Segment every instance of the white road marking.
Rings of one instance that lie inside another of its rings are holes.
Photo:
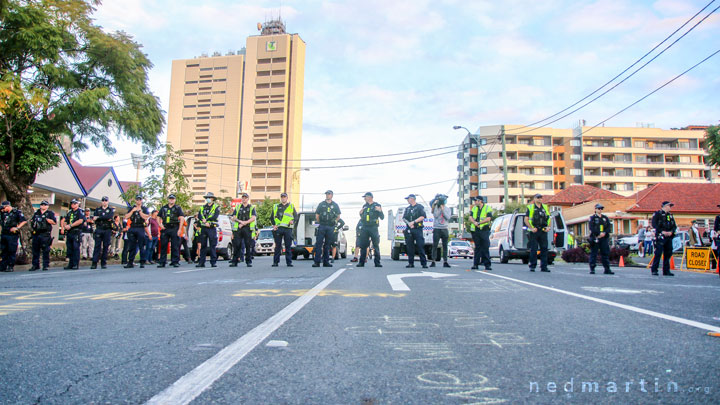
[[[651,316],[710,331],[720,333],[720,327],[715,326],[678,317],[623,304],[576,293],[542,285],[495,274],[477,271],[479,273],[508,280],[567,295],[608,305],[627,310]]]
[[[286,347],[288,346],[288,342],[287,341],[277,340],[271,340],[265,345],[268,347]]]
[[[32,274],[20,275],[20,277],[25,277],[44,276],[53,276],[60,275],[73,274],[81,272],[98,271],[96,270],[92,270],[88,269],[86,270],[73,270],[60,272],[44,273],[38,273]]]
[[[661,291],[641,289],[627,289],[607,287],[583,286],[582,289],[590,292],[605,293],[631,294],[662,294]]]
[[[169,404],[176,405],[189,403],[210,387],[213,383],[234,366],[272,333],[298,312],[333,281],[341,275],[347,268],[341,268],[300,297],[258,326],[223,349],[215,355],[182,377],[166,389],[149,400],[146,404]]]
[[[424,271],[420,273],[411,273],[397,274],[387,275],[387,279],[391,286],[394,291],[410,291],[410,289],[402,280],[402,278],[407,277],[431,277],[434,279],[438,278],[451,277],[457,276],[457,274],[438,273],[434,272],[428,272]]]
[[[212,267],[210,268],[200,268],[196,269],[179,271],[178,271],[172,273],[176,274],[191,272],[202,271],[207,271],[213,269]]]

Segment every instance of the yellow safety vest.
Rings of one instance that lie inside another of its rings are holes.
[[[233,215],[236,219],[239,211],[239,208],[243,205],[239,204],[235,206],[235,207]],[[249,204],[250,208],[250,217],[252,217],[254,212],[256,217],[257,215],[256,210],[254,206]],[[232,226],[233,231],[237,230],[239,226],[239,224],[238,223],[233,221]],[[250,228],[253,232],[254,234],[255,221],[254,221],[249,224]]]
[[[292,203],[290,203],[283,213],[283,216],[279,224],[276,225],[279,227],[285,227],[289,228],[293,226],[290,225],[290,221],[294,220],[294,207]],[[280,204],[276,203],[273,207],[273,221],[277,220],[277,214],[278,208]]]
[[[486,218],[488,213],[490,210],[489,206],[485,203],[479,213],[479,218],[478,215],[478,206],[474,206],[471,211],[472,217],[477,221]],[[490,227],[490,222],[482,224],[477,227],[480,231]],[[471,232],[475,231],[476,227],[474,224],[471,224],[470,229]]]
[[[199,216],[201,222],[205,222],[206,218],[204,212],[204,207],[200,209]],[[219,206],[217,204],[213,204],[210,209],[209,216],[212,217],[215,211],[216,211]],[[208,221],[208,223],[212,226],[213,226],[217,223],[214,221]]]
[[[533,203],[528,206],[528,217],[531,225],[533,226],[532,221],[535,211],[535,204]],[[551,218],[550,211],[547,205],[546,204],[542,204],[542,206],[547,215],[547,226],[550,227],[551,223]]]

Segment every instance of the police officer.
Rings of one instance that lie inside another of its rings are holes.
[[[550,229],[551,223],[551,217],[549,207],[541,202],[543,197],[541,194],[535,194],[533,203],[528,206],[528,211],[524,221],[529,231],[528,235],[529,265],[530,271],[534,272],[537,265],[537,250],[540,249],[541,263],[541,272],[551,272],[547,267],[548,257],[548,238],[547,233]]]
[[[107,269],[107,257],[113,234],[113,229],[115,210],[114,208],[109,207],[109,197],[103,196],[101,200],[101,206],[95,209],[93,216],[93,220],[95,224],[94,243],[94,249],[92,259],[91,269],[96,269],[99,260],[102,269]]]
[[[330,261],[332,264],[337,256],[338,243],[339,235],[339,231],[345,226],[345,222],[340,218],[337,224],[334,228],[333,235],[333,239],[331,244]]]
[[[711,242],[711,246],[714,242],[715,250],[715,259],[720,261],[720,215],[716,215],[714,222],[714,237]],[[717,268],[717,260],[716,263],[714,268]],[[716,206],[720,209],[720,204]]]
[[[211,267],[217,267],[216,263],[217,259],[217,253],[216,249],[218,240],[216,228],[218,224],[219,209],[219,205],[215,203],[216,199],[213,192],[209,192],[204,196],[206,203],[198,212],[198,224],[200,227],[200,241],[201,245],[200,254],[196,267],[200,268],[204,268],[207,254],[209,249]]]
[[[384,218],[384,213],[380,204],[374,201],[374,195],[370,192],[366,192],[363,196],[365,203],[360,211],[360,222],[358,225],[360,229],[357,245],[360,247],[360,258],[357,267],[364,267],[367,259],[368,250],[371,240],[374,251],[373,259],[376,267],[382,267],[380,251],[380,236],[378,230],[380,220]]]
[[[670,261],[673,249],[672,243],[677,227],[673,216],[670,212],[671,208],[674,204],[668,201],[664,201],[661,205],[661,209],[655,212],[652,218],[652,226],[655,230],[656,234],[655,245],[655,252],[651,268],[651,274],[657,277],[660,260],[661,254],[663,258],[663,276],[675,276],[670,271]]]
[[[405,197],[410,205],[404,210],[403,219],[408,227],[404,230],[408,259],[408,264],[405,268],[413,268],[416,250],[419,255],[422,268],[427,268],[427,261],[424,249],[425,244],[423,232],[423,221],[427,217],[423,206],[416,203],[416,197],[413,193]]]
[[[140,253],[140,268],[144,268],[145,260],[142,254],[143,250],[140,245],[146,242],[145,233],[146,222],[150,216],[150,212],[147,207],[143,205],[143,195],[137,195],[135,199],[136,205],[124,216],[126,220],[129,219],[130,223],[127,233],[128,253],[128,261],[125,268],[134,268],[134,260],[139,249]]]
[[[16,254],[18,247],[18,242],[21,228],[28,222],[21,211],[12,207],[10,201],[2,201],[2,209],[0,213],[0,222],[2,229],[0,236],[0,249],[2,249],[2,259],[0,262],[0,270],[7,272],[13,272],[16,258]]]
[[[470,221],[471,222],[470,229],[474,244],[474,250],[473,265],[471,269],[478,270],[480,262],[484,266],[486,271],[491,271],[491,262],[489,254],[490,238],[490,225],[493,213],[490,206],[485,203],[483,197],[478,196],[474,198],[474,205],[471,210]]]
[[[94,234],[95,224],[91,212],[90,208],[86,207],[84,211],[85,221],[81,228],[81,258],[91,260],[94,250],[94,239],[93,232]]]
[[[332,201],[333,195],[332,190],[326,190],[325,195],[326,199],[319,204],[315,213],[315,219],[318,224],[315,247],[314,248],[314,263],[311,267],[319,267],[322,258],[323,267],[333,267],[329,260],[329,255],[330,249],[333,239],[334,230],[337,223],[340,218],[341,212],[338,204]]]
[[[237,267],[239,257],[244,257],[247,267],[252,267],[253,252],[252,254],[253,225],[257,218],[257,212],[255,207],[249,203],[249,196],[246,192],[241,195],[241,203],[236,206],[230,218],[232,222],[233,236],[232,242],[233,246],[233,256],[230,263],[230,267]]]
[[[284,241],[285,247],[285,251],[286,263],[288,267],[293,267],[292,260],[293,227],[298,218],[298,214],[295,209],[294,205],[288,201],[288,196],[284,191],[281,195],[281,202],[273,205],[273,214],[271,219],[273,226],[273,232],[275,247],[273,262],[272,267],[278,267]]]
[[[43,263],[42,270],[47,272],[49,265],[49,255],[52,242],[51,231],[57,220],[54,212],[48,209],[49,205],[48,201],[43,200],[40,204],[40,208],[35,212],[31,220],[32,238],[32,266],[28,271],[37,271],[40,267],[40,256],[42,252]]]
[[[589,220],[591,252],[589,262],[590,270],[590,274],[595,274],[595,268],[597,261],[598,250],[599,250],[604,270],[604,274],[615,274],[610,269],[609,255],[610,249],[609,245],[610,225],[610,221],[608,217],[602,213],[604,206],[599,203],[595,205],[595,212]]]
[[[79,207],[79,200],[73,199],[70,203],[70,209],[63,218],[61,218],[60,232],[65,234],[66,247],[68,260],[68,265],[63,268],[66,270],[77,270],[79,266],[82,226],[86,219],[83,212]]]
[[[201,228],[199,222],[199,217],[197,213],[193,216],[194,220],[191,227],[188,227],[188,232],[192,231],[191,238],[190,258],[193,263],[197,262],[199,254],[200,246],[200,240]]]
[[[167,261],[167,246],[169,241],[171,248],[171,267],[179,267],[180,253],[180,235],[182,235],[181,225],[184,221],[184,213],[181,207],[176,204],[176,197],[173,193],[168,196],[168,204],[165,204],[160,210],[158,216],[160,220],[159,224],[161,232],[157,268],[164,268]]]

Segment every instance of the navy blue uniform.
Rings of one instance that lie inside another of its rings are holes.
[[[68,261],[67,269],[77,269],[79,265],[80,255],[81,235],[83,226],[85,222],[85,217],[83,211],[79,209],[69,211],[65,216],[65,225],[71,226],[70,230],[65,231],[65,236]],[[76,226],[72,224],[82,218],[82,223]]]
[[[43,213],[39,208],[34,214],[31,221],[32,237],[32,264],[33,268],[40,268],[40,256],[42,253],[43,263],[42,269],[45,270],[49,267],[49,255],[52,242],[51,233],[53,225],[46,221],[49,219],[55,222],[57,222],[54,212],[48,209]]]
[[[380,266],[380,249],[379,242],[380,238],[378,230],[380,220],[385,218],[382,210],[377,211],[375,207],[381,207],[380,203],[374,202],[371,204],[365,203],[362,208],[362,212],[360,221],[358,225],[359,229],[358,236],[358,246],[361,250],[360,255],[359,264],[364,265],[367,259],[367,251],[371,241],[374,251],[373,259],[376,266]]]
[[[145,263],[144,256],[145,258],[145,251],[144,247],[146,243],[145,220],[141,215],[140,212],[148,216],[150,213],[147,207],[141,206],[140,210],[133,213],[130,218],[130,226],[127,232],[128,255],[127,262],[127,267],[133,267],[136,254],[140,251],[140,263],[143,267]]]
[[[405,236],[408,259],[409,266],[414,266],[414,257],[417,252],[419,256],[422,267],[427,267],[427,261],[424,249],[425,244],[423,232],[423,222],[414,223],[412,228],[408,225],[404,232]],[[415,204],[414,206],[411,205],[406,208],[404,213],[403,218],[407,223],[411,223],[421,217],[427,217],[423,206],[419,204]]]
[[[94,234],[94,242],[95,242],[92,260],[92,263],[95,267],[100,259],[101,265],[106,267],[108,250],[110,247],[113,231],[115,209],[110,207],[105,208],[99,207],[94,210],[95,224],[96,228]]]
[[[333,201],[329,203],[323,200],[318,206],[315,213],[319,218],[319,224],[317,230],[316,242],[314,250],[314,260],[317,265],[322,261],[325,266],[330,266],[329,257],[330,248],[332,243],[337,219],[341,213],[338,204]]]
[[[161,231],[158,261],[158,265],[165,266],[167,259],[167,246],[169,241],[171,247],[171,265],[178,265],[180,258],[180,238],[178,235],[180,224],[179,218],[184,216],[182,209],[177,205],[170,207],[168,203],[160,209],[158,216],[165,228]]]
[[[13,209],[9,212],[5,212],[4,209],[0,215],[0,223],[2,226],[2,232],[0,236],[0,248],[2,251],[2,261],[0,261],[0,270],[5,271],[13,271],[15,263],[19,237],[19,231],[11,232],[11,228],[17,227],[21,223],[26,221],[26,220],[21,210]]]
[[[661,256],[663,261],[663,275],[671,274],[670,269],[670,259],[672,255],[673,248],[672,243],[677,227],[673,215],[662,210],[659,210],[654,213],[652,220],[652,226],[655,230],[656,234],[655,245],[655,252],[651,268],[652,275],[657,275]],[[667,236],[663,235],[662,231],[671,232],[672,236]]]
[[[216,227],[218,223],[219,207],[217,204],[213,203],[211,205],[206,204],[199,210],[199,219],[196,225],[201,226],[200,240],[201,246],[200,256],[198,259],[198,266],[203,267],[205,266],[206,256],[209,250],[211,266],[215,266],[217,259],[217,253],[216,248],[218,240]],[[206,221],[206,225],[202,223]]]
[[[609,258],[610,249],[609,246],[610,222],[609,218],[603,214],[599,215],[595,214],[590,217],[589,222],[591,246],[591,252],[589,262],[590,272],[594,273],[596,265],[598,252],[599,251],[604,269],[605,273],[611,273]],[[599,235],[605,232],[605,236],[600,239]]]
[[[237,265],[238,261],[245,259],[246,264],[251,265],[253,257],[252,246],[252,231],[250,223],[241,227],[240,227],[238,223],[233,223],[233,237],[232,241],[233,247],[233,256],[231,259],[231,265]],[[256,210],[254,206],[249,204],[246,207],[240,204],[236,206],[233,215],[234,217],[241,221],[247,221],[253,216],[257,216]]]

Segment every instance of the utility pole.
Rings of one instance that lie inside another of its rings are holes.
[[[508,197],[508,172],[506,150],[506,138],[505,129],[504,125],[501,125],[501,139],[502,145],[503,163],[504,185],[504,207],[507,207],[509,195]]]

